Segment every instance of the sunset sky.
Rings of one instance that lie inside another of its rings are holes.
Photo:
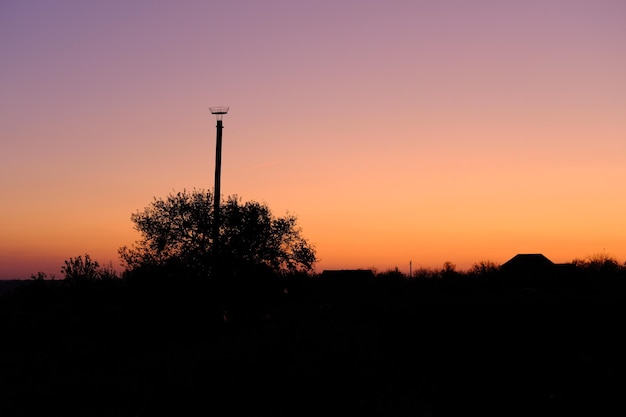
[[[447,260],[464,270],[482,259],[502,263],[518,253],[542,253],[557,263],[602,252],[626,261],[626,2],[622,0],[426,1],[413,0],[121,1],[35,1],[3,0],[0,4],[0,279],[25,278],[38,271],[58,275],[65,259],[87,253],[101,263],[119,267],[118,248],[139,239],[129,215],[170,192],[213,187],[215,152],[215,119],[207,107],[219,105],[231,106],[224,119],[222,193],[267,203],[275,215],[296,214],[304,234],[316,247],[320,260],[316,270],[345,268],[408,269],[440,267]]]

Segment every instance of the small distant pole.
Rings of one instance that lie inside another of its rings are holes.
[[[410,261],[409,264],[409,278],[412,278],[412,261]]]
[[[221,175],[222,134],[223,125],[222,120],[222,116],[228,113],[229,107],[219,106],[221,107],[211,107],[209,108],[212,114],[216,115],[217,122],[216,129],[216,154],[215,171],[214,194],[214,217],[212,234],[214,259],[219,247],[220,210],[220,199],[221,193],[220,189]]]

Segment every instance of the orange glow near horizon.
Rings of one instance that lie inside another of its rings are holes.
[[[2,72],[0,179],[0,279],[25,278],[40,271],[59,276],[63,260],[87,253],[94,259],[119,268],[117,249],[138,239],[129,215],[173,191],[213,188],[215,119],[207,109],[214,104],[231,106],[224,120],[221,193],[266,203],[278,217],[288,211],[296,214],[304,235],[316,246],[320,260],[316,270],[354,268],[393,269],[439,268],[447,260],[464,270],[485,259],[501,264],[518,253],[542,253],[557,263],[604,252],[624,263],[626,255],[626,195],[621,191],[626,177],[626,4],[612,1],[497,2],[452,0],[443,2],[322,1],[308,4],[271,0],[262,4],[219,4],[219,15],[213,3],[176,5],[163,2],[85,5],[43,4],[36,8],[20,3],[1,6],[0,23],[6,33],[0,41],[4,64]]]

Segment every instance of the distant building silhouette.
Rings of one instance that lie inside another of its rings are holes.
[[[518,254],[500,266],[500,270],[506,278],[506,285],[514,287],[551,288],[561,285],[566,281],[562,281],[574,275],[576,269],[575,265],[568,263],[555,263],[542,254]]]
[[[356,270],[324,270],[320,276],[321,286],[334,295],[341,297],[343,302],[353,301],[355,296],[357,297],[365,293],[370,286],[374,281],[375,275],[372,270],[365,270],[360,269]]]
[[[338,281],[345,284],[359,285],[368,284],[372,283],[374,278],[374,274],[372,270],[366,269],[361,269],[349,270],[324,270],[321,274],[321,278],[325,280],[329,280]]]
[[[508,273],[543,273],[552,271],[556,264],[542,254],[517,254],[508,261],[501,265],[501,271]]]
[[[373,271],[369,269],[341,269],[337,270],[323,270],[321,275],[328,276],[363,276],[361,277],[369,276],[373,276]]]

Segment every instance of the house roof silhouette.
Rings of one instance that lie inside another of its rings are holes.
[[[358,269],[356,270],[323,270],[321,276],[326,279],[331,279],[347,281],[361,282],[365,282],[373,280],[374,275],[373,271],[368,269],[366,270]]]
[[[555,263],[550,260],[542,254],[517,254],[508,261],[501,265],[501,270],[506,271],[542,271],[550,269],[554,267]]]

